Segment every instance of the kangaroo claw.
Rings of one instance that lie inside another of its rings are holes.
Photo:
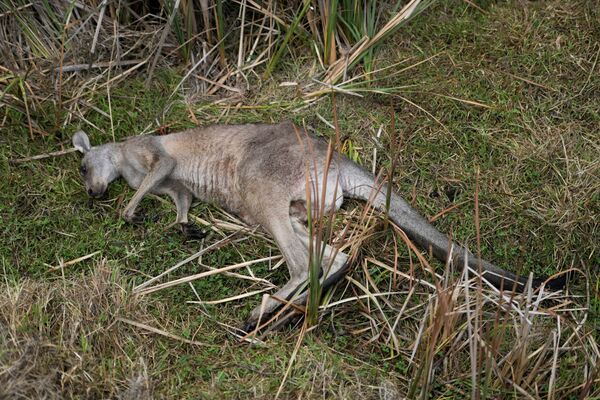
[[[146,222],[157,222],[159,218],[158,215],[154,214],[150,215],[145,212],[146,211],[141,210],[131,215],[124,214],[123,217],[129,223],[138,225],[143,224]]]
[[[180,225],[182,232],[188,240],[199,240],[205,237],[206,233],[202,230],[192,223],[182,223]]]
[[[137,212],[137,213],[130,215],[125,215],[123,216],[125,220],[129,223],[139,225],[139,224],[143,224],[145,220],[145,214],[141,212]]]

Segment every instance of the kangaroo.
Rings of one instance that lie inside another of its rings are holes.
[[[259,319],[274,312],[281,303],[276,299],[306,299],[306,293],[298,295],[308,278],[310,236],[306,226],[308,215],[310,196],[307,192],[307,181],[314,193],[320,193],[325,212],[336,212],[345,197],[371,201],[375,209],[386,210],[386,188],[379,189],[372,174],[338,152],[328,161],[328,142],[289,123],[276,124],[217,125],[197,128],[162,136],[135,136],[120,142],[91,147],[87,134],[79,130],[72,138],[73,146],[82,153],[81,171],[87,192],[92,198],[103,195],[112,181],[122,176],[137,191],[121,214],[128,222],[140,222],[136,209],[146,193],[171,196],[176,206],[177,212],[176,222],[185,234],[194,235],[198,232],[188,221],[187,215],[193,198],[218,204],[250,225],[259,225],[272,235],[287,263],[290,279],[277,293],[251,312],[244,329],[249,332]],[[527,280],[476,257],[465,248],[456,244],[430,224],[397,193],[391,192],[389,218],[401,228],[414,243],[446,263],[450,253],[456,266],[465,262],[475,271],[482,269],[483,277],[498,287],[523,289]],[[327,286],[340,278],[348,267],[348,255],[326,245],[322,265],[330,265],[320,278]],[[562,288],[564,281],[558,278],[549,280],[548,285],[554,288]],[[540,286],[544,281],[536,278],[533,285]]]

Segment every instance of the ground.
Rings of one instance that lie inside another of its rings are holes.
[[[161,69],[149,90],[144,88],[144,76],[132,77],[111,88],[110,98],[103,90],[84,100],[97,107],[82,117],[65,118],[57,104],[48,100],[33,115],[46,134],[31,137],[24,114],[4,108],[0,153],[0,215],[2,219],[0,317],[0,397],[27,398],[271,398],[281,388],[280,398],[394,398],[398,396],[463,397],[472,392],[468,350],[444,347],[443,340],[435,342],[431,354],[420,349],[412,366],[412,345],[421,339],[420,321],[437,300],[419,291],[421,302],[412,302],[397,330],[398,348],[384,331],[374,301],[354,301],[323,311],[319,325],[300,339],[297,325],[269,333],[258,346],[242,343],[230,333],[260,301],[260,295],[216,305],[187,303],[222,299],[265,287],[262,282],[220,274],[139,297],[131,289],[236,229],[237,222],[212,205],[196,204],[191,213],[215,226],[204,242],[187,241],[170,225],[175,218],[173,205],[150,197],[141,204],[152,220],[140,226],[126,224],[118,215],[134,192],[121,182],[112,185],[107,200],[89,202],[78,174],[79,157],[76,153],[17,164],[8,161],[68,148],[73,131],[85,128],[95,145],[160,127],[171,132],[198,124],[291,120],[315,129],[322,136],[333,137],[335,131],[322,120],[334,122],[333,107],[337,110],[344,152],[371,170],[375,135],[381,126],[390,133],[392,111],[400,144],[393,150],[384,132],[377,157],[376,170],[389,167],[390,153],[395,156],[394,187],[426,216],[434,217],[437,228],[476,249],[479,224],[482,256],[516,273],[548,276],[574,267],[579,271],[569,289],[572,312],[561,314],[564,332],[556,329],[554,317],[539,320],[529,346],[561,347],[558,358],[543,358],[555,373],[530,374],[539,366],[529,364],[521,373],[530,397],[567,398],[600,396],[598,376],[600,311],[600,254],[598,250],[600,203],[600,65],[600,13],[595,1],[480,2],[481,10],[463,2],[438,2],[399,31],[376,52],[379,67],[408,60],[380,75],[374,85],[402,88],[396,97],[368,92],[361,97],[337,94],[305,107],[295,88],[278,85],[285,80],[306,83],[307,60],[288,58],[268,81],[258,82],[237,103],[185,102],[180,92],[169,98],[183,74],[175,69]],[[351,276],[372,289],[387,286],[402,293],[383,301],[388,317],[410,298],[408,281],[393,282],[369,259],[409,271],[409,255],[403,247],[397,256],[393,249],[399,238],[379,221],[360,250]],[[228,265],[278,254],[271,241],[259,234],[247,234],[236,241],[178,269],[168,280]],[[525,397],[516,385],[492,383],[489,373],[478,381],[485,396],[497,398]],[[252,276],[280,284],[286,279],[285,267],[274,269],[275,261],[251,265]],[[328,302],[363,293],[348,281],[339,285]],[[340,214],[338,223],[355,222],[363,206],[350,202]],[[429,365],[435,378],[424,382],[418,365]],[[507,373],[500,363],[493,373],[517,379],[518,372]],[[582,308],[588,310],[583,326],[575,327]],[[491,348],[501,354],[512,344],[508,341]],[[93,257],[73,263],[64,263],[94,253]],[[410,64],[414,68],[392,75]],[[437,337],[425,328],[427,338]]]

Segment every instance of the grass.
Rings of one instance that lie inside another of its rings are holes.
[[[553,359],[542,346],[550,346],[557,331],[554,317],[537,317],[522,352],[514,352],[515,315],[484,304],[481,316],[498,316],[498,323],[482,318],[481,336],[512,363],[499,365],[488,380],[485,375],[472,380],[468,339],[459,340],[454,335],[467,330],[467,318],[444,318],[443,307],[463,308],[442,290],[428,302],[431,293],[420,286],[411,296],[409,281],[398,280],[396,289],[382,264],[409,271],[409,259],[398,235],[374,223],[350,277],[371,291],[399,290],[402,294],[379,297],[386,318],[393,323],[405,301],[408,306],[398,323],[396,348],[371,297],[323,310],[317,329],[304,336],[280,398],[391,398],[399,396],[465,398],[477,387],[485,398],[523,398],[515,385],[496,382],[495,376],[524,377],[526,391],[535,398],[599,397],[597,376],[585,395],[585,385],[593,371],[583,369],[600,358],[590,343],[600,341],[600,284],[598,247],[600,204],[598,149],[600,75],[598,71],[599,14],[592,1],[483,4],[484,13],[464,3],[442,2],[431,7],[386,42],[373,57],[374,70],[410,58],[412,63],[435,57],[408,72],[393,76],[399,65],[379,77],[382,87],[411,86],[397,93],[405,99],[366,92],[362,98],[336,95],[342,143],[370,170],[374,136],[381,125],[390,132],[391,107],[395,108],[395,130],[403,135],[395,163],[394,186],[427,217],[459,204],[436,220],[436,226],[475,248],[474,192],[479,168],[479,204],[482,256],[512,271],[546,276],[575,266],[585,272],[569,289],[576,296],[590,291],[589,313],[579,335],[558,356],[552,393],[549,388]],[[335,133],[322,119],[333,123],[332,103],[324,98],[306,107],[294,87],[280,87],[278,82],[308,77],[308,59],[282,57],[272,78],[234,104],[210,102],[184,103],[180,92],[168,99],[183,74],[175,69],[157,69],[151,88],[144,88],[144,74],[115,83],[110,89],[90,90],[78,110],[85,120],[51,100],[32,102],[27,112],[21,100],[49,89],[33,75],[12,85],[1,105],[0,168],[0,215],[2,219],[0,314],[0,397],[95,398],[272,398],[279,387],[296,344],[297,332],[290,327],[267,335],[262,346],[241,345],[220,323],[238,327],[261,296],[219,305],[190,305],[196,298],[191,286],[178,286],[143,297],[131,296],[132,288],[199,250],[199,242],[185,242],[170,225],[175,215],[172,205],[147,198],[142,205],[157,220],[140,226],[128,226],[117,216],[134,192],[122,183],[112,184],[108,200],[89,203],[77,172],[79,158],[75,154],[18,164],[7,160],[64,149],[75,129],[84,128],[96,144],[159,128],[175,131],[195,124],[278,121],[283,117],[314,127],[319,133],[332,137]],[[217,268],[267,256],[276,251],[267,239],[248,234],[245,239],[202,256],[202,264]],[[258,283],[218,274],[192,284],[203,300],[218,300],[262,287]],[[273,270],[265,263],[252,266],[253,274],[279,285],[286,280],[285,267]],[[198,205],[191,212],[212,223],[230,220],[213,205]],[[342,281],[329,301],[365,294],[356,284]],[[339,214],[337,223],[359,225],[360,206],[352,202]],[[582,314],[574,311],[562,313],[562,344]],[[204,345],[193,345],[123,322],[126,318]],[[387,134],[381,135],[376,168],[389,168]],[[101,254],[54,272],[48,268],[100,250]],[[202,271],[206,267],[190,263],[168,278],[173,279]],[[77,89],[76,81],[65,76],[65,99]],[[542,370],[517,358],[522,353],[548,367]],[[585,304],[585,298],[573,298],[572,308]],[[36,129],[30,133],[28,112]],[[435,379],[428,379],[427,369],[434,371]],[[217,241],[218,232],[205,242]]]

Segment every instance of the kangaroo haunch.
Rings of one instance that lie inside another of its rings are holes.
[[[192,129],[163,136],[137,136],[118,143],[111,143],[92,147],[86,134],[80,131],[73,136],[73,145],[84,154],[81,169],[87,192],[92,197],[102,196],[112,180],[122,177],[137,191],[123,212],[123,217],[130,222],[137,220],[135,210],[146,193],[165,194],[172,198],[177,208],[177,222],[185,233],[195,233],[188,223],[187,214],[193,198],[215,203],[236,214],[248,224],[259,224],[273,236],[287,263],[291,279],[274,296],[281,299],[290,299],[308,278],[309,252],[309,234],[306,227],[307,215],[307,181],[310,186],[310,192],[319,194],[325,212],[333,212],[340,207],[345,197],[371,201],[375,208],[383,211],[386,207],[386,188],[378,189],[373,174],[338,153],[333,156],[327,169],[328,143],[289,123],[277,124],[219,125]],[[391,193],[389,216],[418,246],[431,251],[436,258],[447,261],[451,247],[454,264],[462,266],[466,258],[469,266],[477,271],[481,265],[484,278],[499,287],[523,289],[526,280],[476,257],[463,247],[452,243],[396,193]],[[348,255],[327,246],[324,253],[323,263],[328,266],[321,277],[326,286],[341,277],[347,266]],[[263,314],[271,314],[281,302],[271,298],[263,306]],[[247,327],[252,327],[258,320],[262,307],[256,307],[249,317]],[[564,281],[557,279],[549,282],[551,286],[560,287]],[[297,297],[299,302],[306,300],[305,293]],[[540,285],[542,280],[536,279],[533,284]]]

